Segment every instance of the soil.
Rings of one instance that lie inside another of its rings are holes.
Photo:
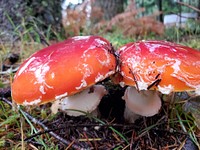
[[[187,133],[182,132],[181,128],[176,125],[171,124],[168,114],[170,113],[169,105],[165,102],[162,108],[158,114],[152,117],[142,117],[133,124],[128,123],[124,120],[123,115],[125,104],[124,100],[120,99],[123,95],[125,89],[118,86],[108,86],[111,83],[107,81],[102,83],[107,85],[109,93],[108,95],[103,98],[99,106],[99,111],[101,115],[96,118],[89,115],[87,116],[73,117],[69,116],[62,112],[59,112],[55,118],[51,121],[44,122],[48,128],[54,130],[48,130],[54,132],[61,137],[67,140],[71,144],[65,145],[60,140],[50,141],[57,143],[59,149],[64,149],[68,148],[73,149],[96,149],[100,150],[111,149],[122,149],[147,150],[168,150],[177,149],[181,147],[186,150],[196,150],[198,149],[194,144]],[[33,144],[40,149],[43,148],[35,142],[33,137],[27,141]],[[100,119],[101,121],[97,120]]]

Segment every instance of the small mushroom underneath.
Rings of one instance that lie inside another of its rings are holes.
[[[157,92],[158,91],[152,90],[154,91],[145,90],[137,91],[135,87],[127,87],[127,88],[123,97],[124,100],[126,101],[125,106],[124,116],[125,120],[129,120],[129,122],[133,122],[140,117],[139,116],[139,115],[148,117],[156,114],[159,112],[161,105],[161,100]]]
[[[53,113],[57,113],[58,109],[59,109],[64,112],[71,116],[76,116],[85,115],[85,113],[91,113],[95,116],[97,116],[98,112],[97,112],[98,110],[96,109],[100,102],[100,101],[105,94],[107,94],[107,92],[104,86],[102,85],[94,85],[81,92],[69,97],[66,97],[60,100],[54,102],[51,108],[51,109]]]

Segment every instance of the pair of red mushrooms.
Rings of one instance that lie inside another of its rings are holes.
[[[161,102],[158,91],[164,94],[168,94],[173,91],[195,91],[196,95],[200,95],[200,52],[188,47],[164,41],[141,41],[127,44],[115,51],[109,42],[104,38],[97,36],[77,36],[43,49],[35,53],[26,60],[20,67],[14,78],[12,85],[12,95],[13,101],[20,105],[37,105],[55,101],[52,107],[55,112],[59,109],[65,111],[68,115],[77,116],[83,114],[79,111],[70,110],[73,109],[79,110],[91,113],[96,109],[101,99],[107,92],[103,85],[95,84],[110,76],[112,81],[123,86],[128,86],[123,97],[126,102],[126,107],[124,115],[131,123],[136,119],[131,114],[136,114],[144,116],[152,116],[158,113],[161,106]]]

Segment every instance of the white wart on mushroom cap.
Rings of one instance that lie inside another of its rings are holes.
[[[28,58],[20,67],[18,71],[15,75],[14,80],[12,84],[12,97],[14,102],[21,105],[37,105],[60,99],[71,96],[84,90],[91,87],[91,86],[115,73],[116,65],[116,61],[111,44],[105,39],[101,37],[97,36],[78,36],[69,39],[65,41],[52,45],[37,52]]]

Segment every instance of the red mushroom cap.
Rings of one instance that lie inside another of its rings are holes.
[[[101,37],[95,36],[77,36],[56,44],[43,49],[35,53],[23,63],[20,67],[18,71],[15,75],[14,80],[12,84],[12,98],[16,103],[25,105],[40,104],[48,102],[56,99],[60,99],[64,97],[69,96],[81,91],[86,88],[104,79],[114,73],[115,73],[116,61],[111,44],[106,40]]]
[[[119,70],[121,78],[115,79],[116,80],[127,85],[136,86],[137,90],[157,89],[164,94],[168,94],[172,91],[176,91],[195,90],[197,94],[200,94],[200,52],[189,47],[183,46],[169,42],[163,41],[142,41],[134,43],[129,43],[125,45],[118,50],[119,60],[121,64]]]

